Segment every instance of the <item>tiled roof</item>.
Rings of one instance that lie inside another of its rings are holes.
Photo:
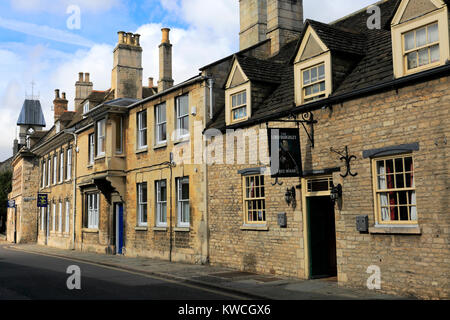
[[[334,88],[330,98],[362,89],[366,89],[392,81],[394,77],[393,72],[392,47],[390,23],[401,0],[386,0],[377,3],[381,10],[382,29],[371,30],[367,28],[367,20],[370,15],[364,9],[330,24],[326,24],[310,20],[306,22],[314,29],[320,38],[330,50],[341,54],[350,54],[349,57],[356,57],[354,65],[342,81]],[[281,83],[277,85],[272,94],[258,106],[253,106],[252,117],[246,122],[239,123],[239,127],[251,122],[263,121],[271,116],[294,111],[295,107],[294,78],[294,70],[292,62],[300,46],[301,39],[289,44],[281,50],[280,55],[290,55],[289,62],[286,62],[281,70]],[[225,129],[225,106],[222,106],[220,111],[208,125],[208,127]],[[276,59],[277,57],[268,60]]]
[[[28,125],[45,127],[46,125],[45,119],[42,110],[41,105],[39,100],[32,100],[26,99],[23,104],[17,123],[17,125]]]
[[[241,67],[243,71],[250,81],[262,82],[271,83],[280,83],[281,79],[281,74],[280,72],[284,64],[276,63],[266,60],[261,60],[256,58],[240,55],[236,55],[235,57]]]

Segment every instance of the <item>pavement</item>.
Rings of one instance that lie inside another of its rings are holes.
[[[53,248],[32,244],[12,245],[0,240],[0,247],[8,251],[13,251],[25,254],[49,257],[81,263],[105,269],[120,270],[135,274],[161,279],[218,293],[222,293],[229,298],[242,299],[269,300],[397,300],[406,298],[397,296],[387,295],[366,289],[347,288],[339,286],[335,280],[302,280],[283,277],[253,274],[220,267],[205,265],[192,265],[139,257],[135,258],[123,256],[106,255]]]

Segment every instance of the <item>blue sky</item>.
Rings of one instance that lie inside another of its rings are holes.
[[[151,77],[158,78],[158,47],[161,37],[161,27],[171,27],[171,41],[174,46],[173,70],[175,82],[180,82],[198,73],[199,68],[238,50],[239,40],[239,0],[233,0],[21,0],[1,0],[0,5],[0,118],[0,125],[2,132],[0,136],[0,161],[12,156],[12,142],[16,135],[16,123],[26,92],[31,95],[31,81],[35,82],[35,93],[39,92],[48,128],[54,124],[51,108],[55,88],[66,92],[69,100],[69,110],[73,109],[74,84],[77,79],[78,72],[89,72],[94,83],[94,89],[104,90],[109,88],[112,65],[112,51],[117,41],[117,30],[142,34],[141,43],[144,50],[143,56],[144,78]],[[318,21],[329,22],[360,9],[374,2],[370,0],[304,0],[304,16]],[[66,24],[71,15],[66,13],[70,5],[76,5],[80,10],[80,29],[69,29]]]

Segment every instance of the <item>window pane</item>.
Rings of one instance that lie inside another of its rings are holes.
[[[440,59],[440,52],[439,45],[435,45],[431,47],[430,48],[430,57],[431,63],[438,62]]]
[[[425,65],[429,63],[429,52],[428,48],[426,48],[418,51],[419,59],[419,66],[421,66]]]
[[[430,43],[437,42],[439,39],[438,28],[438,24],[434,24],[428,27],[428,43]]]
[[[312,68],[311,71],[311,82],[316,82],[318,79],[317,68]]]
[[[412,69],[417,68],[417,52],[412,52],[408,54],[407,55],[407,61],[408,69]]]
[[[405,50],[407,50],[407,51],[415,48],[414,37],[414,31],[412,32],[408,32],[410,33],[405,34]]]
[[[189,184],[187,183],[182,183],[182,188],[181,192],[182,192],[181,196],[183,200],[189,200]]]
[[[189,112],[189,99],[187,95],[183,96],[178,98],[179,104],[179,116],[184,116],[188,114]]]
[[[427,43],[426,32],[426,28],[422,28],[416,31],[416,47],[420,47],[426,45]]]
[[[320,92],[326,91],[325,90],[325,82],[321,82],[320,85]]]
[[[310,71],[308,70],[306,71],[304,71],[303,74],[303,84],[305,85],[310,83]]]
[[[395,169],[396,173],[399,173],[404,172],[403,163],[403,158],[397,158],[399,159],[395,159]]]
[[[242,94],[242,104],[246,104],[247,102],[246,96],[246,92],[245,90]]]
[[[311,86],[307,87],[305,89],[305,95],[308,96],[312,94],[312,90]]]
[[[324,65],[320,65],[318,68],[319,78],[319,80],[323,80],[325,77],[325,69]]]
[[[314,86],[313,84],[313,92],[314,94],[319,92],[320,88],[320,85],[319,84],[315,84]]]
[[[237,105],[237,97],[238,96],[234,95],[232,97],[232,107],[238,106]]]

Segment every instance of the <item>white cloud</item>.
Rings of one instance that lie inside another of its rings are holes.
[[[93,45],[93,42],[78,35],[65,31],[45,26],[9,19],[5,19],[0,17],[0,27],[38,37],[60,42],[81,46],[90,47]]]

